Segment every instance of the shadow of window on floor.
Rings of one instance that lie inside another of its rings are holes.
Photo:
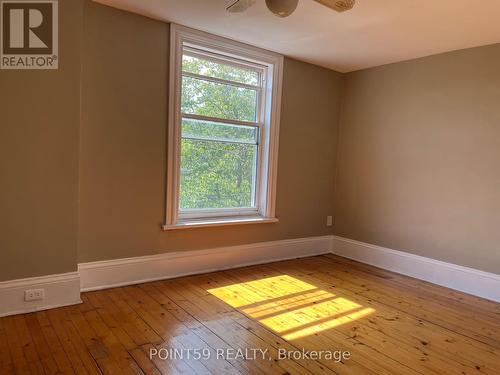
[[[343,324],[349,323],[375,312],[373,308],[367,308],[344,297],[338,296],[310,284],[288,275],[282,275],[246,282],[238,283],[207,290],[213,295],[252,318],[257,320],[287,340],[297,339],[330,329]]]

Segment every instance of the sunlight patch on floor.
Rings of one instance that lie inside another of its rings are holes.
[[[366,308],[346,298],[338,296],[289,275],[282,275],[246,282],[238,283],[218,288],[209,289],[208,292],[252,318],[257,320],[287,340],[293,340],[333,328],[337,326],[357,320],[374,312],[373,308]]]

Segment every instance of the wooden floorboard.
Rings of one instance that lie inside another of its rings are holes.
[[[425,375],[500,374],[500,304],[332,255],[326,255],[105,290],[82,294],[83,304],[29,314],[0,318],[0,374],[120,374],[278,374],[392,374]],[[331,357],[333,351],[348,352],[351,356],[340,361]],[[170,350],[168,360],[149,354]],[[304,349],[318,358],[300,356]],[[279,357],[284,352],[291,353],[289,358]]]

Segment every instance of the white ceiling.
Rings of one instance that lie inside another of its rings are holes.
[[[353,11],[342,13],[334,12],[311,0],[301,0],[295,13],[287,18],[280,19],[268,11],[264,0],[258,0],[254,6],[242,14],[228,14],[225,9],[233,0],[95,0],[101,3],[169,22],[173,22],[223,36],[281,53],[288,56],[343,72],[347,72],[444,52],[500,42],[500,0],[358,0]]]

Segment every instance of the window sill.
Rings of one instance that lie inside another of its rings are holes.
[[[270,223],[275,223],[279,221],[277,218],[271,218],[257,217],[242,217],[220,218],[188,220],[180,221],[178,223],[169,225],[165,225],[161,228],[166,231],[172,230],[185,229],[205,227],[220,226],[237,225],[247,224]]]

